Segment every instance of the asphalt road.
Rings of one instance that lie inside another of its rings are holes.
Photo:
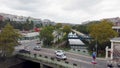
[[[74,64],[74,63],[78,65],[78,68],[107,68],[106,65],[107,61],[104,59],[97,58],[96,60],[97,64],[95,64],[95,65],[91,63],[92,59],[92,57],[90,57],[78,54],[67,52],[66,51],[67,60],[65,60],[72,64]],[[41,50],[40,51],[36,51],[32,49],[37,45],[39,44],[36,44],[36,41],[30,41],[32,42],[24,43],[20,46],[26,46],[24,47],[32,52],[30,53],[35,53],[44,55],[48,56],[55,57],[55,53],[54,55],[55,50],[46,48],[41,48]]]

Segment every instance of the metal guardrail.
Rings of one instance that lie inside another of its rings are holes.
[[[17,54],[31,59],[34,60],[42,61],[42,62],[55,65],[57,68],[78,68],[76,63],[71,64],[67,61],[59,60],[52,57],[44,56],[46,55],[36,54],[30,54],[21,53]]]

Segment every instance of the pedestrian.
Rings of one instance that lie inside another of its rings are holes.
[[[93,61],[95,61],[96,57],[96,52],[93,52],[92,55]]]

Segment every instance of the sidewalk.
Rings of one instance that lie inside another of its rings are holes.
[[[67,52],[67,53],[75,55],[77,55],[88,58],[91,58],[92,56],[88,54],[83,54],[75,52],[69,51],[71,52]],[[101,60],[105,60],[107,59],[98,57],[96,59]]]

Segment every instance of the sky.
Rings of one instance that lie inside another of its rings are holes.
[[[120,0],[0,0],[0,13],[5,13],[17,15],[24,16],[30,16],[35,18],[46,19],[51,19],[49,20],[54,21],[58,23],[64,23],[81,24],[81,23],[86,21],[99,20],[104,18],[108,18],[119,17],[120,15]]]

